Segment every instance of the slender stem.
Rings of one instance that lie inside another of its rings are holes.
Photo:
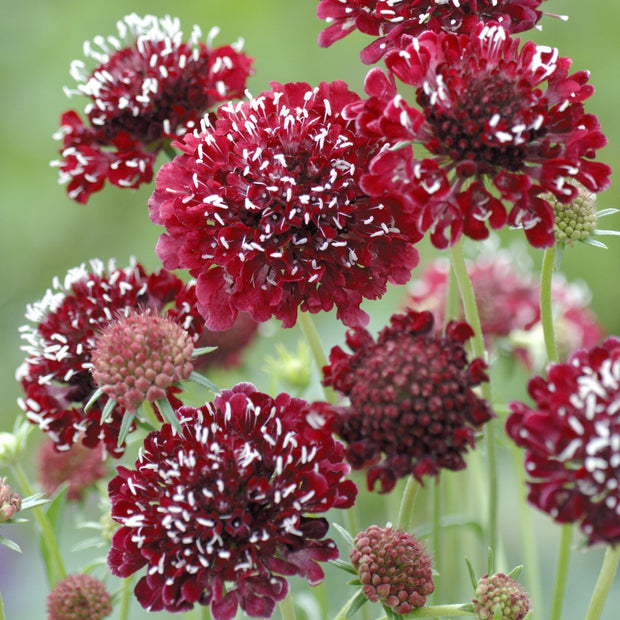
[[[309,345],[319,372],[319,376],[322,377],[322,370],[324,366],[328,365],[328,360],[324,350],[318,333],[310,315],[306,312],[298,312],[298,321]],[[332,388],[328,386],[323,387],[326,400],[334,405],[338,400],[336,394]]]
[[[5,615],[2,597],[1,592],[0,593],[0,620],[5,620]]]
[[[45,546],[49,554],[49,558],[43,558],[46,564],[50,589],[54,587],[57,582],[65,577],[66,573],[53,528],[45,512],[38,506],[32,507],[32,509],[41,530],[41,535]],[[13,463],[12,468],[15,475],[19,481],[25,495],[29,496],[33,494],[25,472],[19,463]]]
[[[473,286],[467,270],[462,247],[462,240],[458,241],[450,250],[451,263],[458,285],[465,313],[465,318],[474,331],[474,335],[472,339],[472,345],[474,357],[478,357],[486,361],[486,351]],[[495,550],[497,546],[497,518],[498,504],[497,471],[495,448],[495,427],[494,420],[490,420],[485,426],[485,431],[487,443],[487,468],[489,499],[488,532],[490,548]],[[491,387],[488,382],[483,382],[481,386],[482,397],[490,404],[492,400]]]
[[[608,545],[597,582],[594,589],[586,615],[586,620],[599,620],[601,616],[606,600],[615,576],[620,558],[620,546],[613,547]]]
[[[201,605],[201,612],[200,616],[201,620],[211,620],[210,607],[207,605]]]
[[[517,488],[516,492],[521,545],[523,552],[523,563],[527,589],[537,609],[545,609],[545,605],[541,586],[542,582],[538,550],[535,537],[535,530],[532,524],[531,515],[526,499],[525,472],[522,461],[522,454],[520,449],[511,441],[511,453],[514,463],[515,474],[517,478]]]
[[[445,323],[451,320],[458,320],[461,315],[461,303],[458,285],[454,271],[451,265],[448,272],[448,288],[446,297],[445,314]]]
[[[398,515],[397,527],[406,531],[408,531],[411,526],[412,516],[416,495],[420,487],[420,483],[412,476],[409,476],[403,494]]]
[[[293,602],[290,590],[287,596],[283,600],[279,602],[279,607],[281,615],[281,620],[295,620],[295,611]]]
[[[443,532],[441,526],[441,516],[442,506],[439,480],[437,480],[431,489],[432,501],[432,546],[433,568],[437,571],[439,578],[433,593],[433,600],[437,601],[440,600],[442,595],[440,590],[441,584],[442,568],[442,560]]]
[[[410,618],[433,617],[437,618],[443,616],[451,617],[462,616],[476,616],[475,612],[470,608],[466,608],[463,604],[445,604],[447,605],[427,606],[419,608],[403,616],[403,618],[409,619]],[[387,616],[383,616],[378,620],[387,620]]]
[[[541,322],[543,329],[543,333],[547,356],[549,362],[554,362],[558,361],[558,354],[555,336],[551,293],[555,254],[555,245],[544,251],[543,263],[541,274],[540,297]]]
[[[123,580],[122,585],[120,605],[119,606],[119,613],[118,620],[128,620],[129,616],[129,612],[131,592],[132,577],[128,577]]]
[[[557,560],[551,612],[549,620],[560,620],[566,584],[570,555],[570,551],[573,528],[572,524],[567,524],[562,526],[561,533],[560,547]]]

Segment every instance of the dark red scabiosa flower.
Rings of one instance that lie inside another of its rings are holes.
[[[38,453],[38,479],[47,497],[52,496],[59,486],[65,483],[69,484],[67,491],[67,501],[78,501],[82,499],[86,490],[99,480],[106,476],[107,472],[103,459],[103,452],[101,444],[92,449],[88,448],[80,443],[75,443],[69,450],[58,452],[53,441],[48,439],[40,447]]]
[[[355,536],[354,545],[349,554],[351,562],[358,572],[364,595],[372,602],[381,602],[385,607],[389,607],[398,615],[406,614],[425,605],[427,596],[435,590],[432,577],[431,559],[421,543],[413,536],[407,532],[390,526],[381,528],[373,524],[364,531]]]
[[[111,596],[107,591],[103,582],[88,574],[69,575],[58,582],[48,596],[47,600],[48,620],[101,620],[109,616],[112,612]]]
[[[537,279],[529,272],[520,268],[512,251],[495,249],[491,251],[482,251],[476,259],[468,262],[468,271],[474,290],[483,332],[488,345],[493,345],[493,339],[506,337],[515,330],[530,330],[540,319],[540,296]],[[434,313],[437,325],[443,325],[448,288],[449,262],[441,258],[427,263],[417,279],[413,280],[405,306],[420,310],[429,310]]]
[[[200,408],[182,407],[176,410],[183,430],[177,435],[169,424],[149,434],[133,470],[118,466],[118,475],[108,484],[113,518],[122,525],[114,535],[107,562],[113,574],[124,578],[146,566],[147,571],[137,584],[134,592],[142,606],[150,611],[163,610],[177,612],[191,609],[195,603],[210,605],[214,620],[231,620],[240,606],[251,617],[270,617],[277,601],[284,599],[289,588],[285,576],[299,575],[314,585],[325,577],[318,562],[339,557],[334,541],[324,538],[329,526],[324,517],[307,516],[334,508],[348,508],[353,504],[357,490],[354,483],[345,479],[350,467],[343,462],[344,448],[328,431],[309,426],[305,415],[306,402],[282,393],[274,399],[248,384],[239,384]]]
[[[318,42],[321,47],[326,47],[355,30],[378,37],[360,53],[364,64],[374,64],[389,50],[401,47],[403,35],[417,36],[426,31],[466,32],[474,27],[479,21],[500,23],[509,32],[520,32],[533,28],[543,13],[538,8],[543,0],[319,0],[317,16],[331,24],[319,34]]]
[[[361,182],[362,188],[377,199],[388,194],[416,212],[418,228],[429,232],[432,243],[440,249],[455,243],[462,233],[479,241],[506,224],[523,228],[531,246],[544,248],[554,244],[554,213],[548,199],[550,194],[563,203],[569,203],[577,196],[579,182],[591,192],[600,192],[609,186],[610,167],[592,160],[597,150],[607,143],[595,115],[584,113],[583,102],[594,92],[585,70],[569,75],[570,59],[558,56],[557,50],[527,42],[522,45],[500,26],[480,24],[469,34],[424,32],[416,39],[409,38],[405,49],[386,54],[387,77],[378,67],[369,72],[364,87],[370,99],[350,105],[344,112],[345,118],[355,118],[360,132],[413,143],[413,149],[387,150],[377,156]],[[395,78],[415,88],[418,108],[410,106],[396,91]],[[431,156],[418,159],[415,151],[419,143]]]
[[[375,342],[368,330],[357,328],[347,332],[346,343],[353,353],[349,354],[335,346],[330,353],[330,365],[324,367],[324,383],[349,398],[348,406],[336,406],[326,403],[316,403],[311,407],[317,422],[330,428],[347,443],[346,455],[354,470],[370,466],[367,473],[368,488],[372,490],[376,481],[380,481],[382,493],[390,491],[398,478],[412,474],[420,482],[425,475],[438,476],[441,468],[459,470],[465,467],[463,454],[474,445],[475,429],[493,417],[488,404],[474,393],[473,388],[488,379],[485,373],[486,365],[479,357],[468,363],[464,344],[474,333],[466,322],[449,322],[444,337],[433,333],[433,313],[409,311],[405,314],[392,315],[391,324],[381,331]]]
[[[101,261],[92,260],[90,271],[83,265],[69,271],[63,283],[57,278],[42,300],[28,306],[26,318],[31,322],[20,329],[27,344],[22,347],[28,356],[16,373],[26,395],[19,402],[30,421],[38,425],[54,442],[58,451],[65,451],[80,440],[87,448],[95,448],[101,441],[105,450],[116,458],[124,452],[124,445],[118,446],[119,430],[126,408],[116,404],[105,422],[101,423],[102,414],[109,397],[105,394],[85,412],[84,408],[97,387],[91,374],[91,356],[101,332],[120,317],[135,310],[147,311],[165,316],[179,325],[195,340],[203,329],[203,320],[195,311],[196,298],[193,284],[186,285],[177,277],[163,269],[149,275],[139,263],[124,269],[117,268],[112,261],[107,267]],[[167,395],[175,404],[174,387],[167,390]]]
[[[250,315],[244,312],[240,312],[232,326],[228,330],[218,331],[213,331],[205,327],[197,343],[197,348],[208,347],[218,347],[214,350],[194,359],[194,367],[203,371],[207,368],[232,368],[240,366],[242,362],[242,355],[245,350],[256,337],[259,325]]]
[[[210,33],[206,44],[199,41],[200,31],[196,25],[188,42],[183,41],[178,18],[130,15],[117,23],[118,35],[86,42],[83,51],[93,66],[87,68],[83,61],[73,61],[70,72],[77,84],[77,89],[67,89],[67,93],[83,95],[90,99],[84,110],[85,121],[72,109],[61,116],[61,128],[56,137],[62,141],[61,160],[53,163],[60,168],[60,182],[67,183],[68,197],[85,204],[91,194],[101,189],[106,180],[119,187],[136,187],[152,179],[154,162],[158,152],[169,140],[195,128],[203,114],[220,102],[243,96],[246,81],[251,72],[252,60],[239,51],[241,45],[212,47],[211,40],[217,29]]]
[[[506,422],[507,434],[520,446],[525,448],[525,469],[529,479],[528,501],[560,523],[577,523],[587,538],[589,544],[602,543],[616,545],[620,539],[620,339],[610,336],[599,346],[574,352],[566,363],[555,363],[548,366],[547,379],[536,375],[529,382],[528,391],[535,404],[532,408],[521,402],[511,402],[511,413]]]
[[[156,249],[167,269],[187,268],[197,280],[198,306],[211,330],[222,330],[231,327],[239,311],[246,311],[258,322],[276,316],[287,328],[295,324],[298,309],[314,313],[337,308],[337,317],[350,326],[365,324],[369,318],[359,307],[363,298],[377,299],[385,292],[387,282],[406,283],[419,256],[411,244],[421,237],[405,213],[388,202],[371,198],[359,188],[359,180],[371,159],[388,141],[361,137],[352,122],[344,120],[341,113],[344,106],[361,100],[340,81],[312,87],[304,83],[272,84],[272,89],[246,102],[221,106],[214,124],[206,119],[201,133],[188,134],[177,145],[184,153],[160,169],[149,205],[152,221],[167,227]]]

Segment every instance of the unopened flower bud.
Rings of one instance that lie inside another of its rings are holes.
[[[102,391],[130,411],[135,411],[140,404],[145,401],[152,402],[166,397],[166,390],[178,381],[188,379],[193,369],[191,358],[194,348],[190,335],[177,323],[167,318],[154,314],[137,312],[129,314],[110,324],[100,335],[91,358],[93,379]]]
[[[593,235],[597,224],[596,195],[588,190],[583,186],[579,184],[577,196],[571,202],[566,204],[559,201],[552,195],[544,195],[552,207],[555,215],[554,232],[557,242],[561,244],[571,244],[576,241],[583,241]]]
[[[104,584],[99,580],[87,574],[70,575],[58,582],[47,598],[48,620],[100,620],[110,615],[113,610],[110,594],[106,590]]]
[[[21,510],[22,501],[20,496],[12,491],[11,487],[7,484],[5,476],[0,479],[0,523],[7,522],[13,515]]]
[[[498,606],[501,611],[501,620],[524,620],[531,607],[531,602],[523,587],[516,581],[504,573],[497,573],[491,576],[485,575],[479,581],[475,593],[475,597],[472,601],[479,620],[492,620]]]
[[[372,602],[380,601],[384,605],[391,608],[398,614],[406,614],[425,604],[427,595],[431,594],[434,589],[431,567],[431,559],[417,539],[405,531],[388,526],[383,528],[373,525],[355,537],[353,549],[349,552],[349,558],[358,572],[364,595]]]

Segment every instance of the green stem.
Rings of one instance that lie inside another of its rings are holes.
[[[525,472],[522,460],[522,451],[511,441],[511,454],[513,458],[515,473],[517,480],[517,495],[518,517],[526,580],[527,589],[537,609],[545,609],[541,585],[542,581],[538,551],[535,536],[535,530],[532,523],[531,515],[526,498]]]
[[[436,617],[434,618],[445,616],[449,617],[466,616],[476,616],[476,615],[471,607],[461,604],[445,604],[447,605],[426,606],[419,608],[414,611],[404,615],[403,618],[410,619],[408,618]],[[383,616],[378,620],[387,620],[387,616]]]
[[[439,579],[437,581],[441,581],[442,569],[442,550],[443,534],[441,526],[441,496],[439,482],[437,479],[431,490],[432,500],[432,546],[433,568],[437,571]],[[436,583],[433,595],[433,600],[441,600],[440,583]]]
[[[47,549],[48,557],[44,558],[47,570],[50,589],[54,587],[56,583],[66,576],[64,565],[58,546],[55,534],[46,513],[38,506],[32,507],[32,509],[41,530],[41,534],[44,544]],[[28,479],[22,467],[19,463],[13,463],[12,466],[13,471],[27,497],[33,495]]]
[[[601,616],[606,600],[615,576],[620,558],[620,546],[613,547],[608,545],[604,559],[586,615],[586,620],[599,620]]]
[[[567,578],[570,555],[570,551],[573,528],[572,524],[566,524],[562,526],[561,533],[560,547],[557,560],[551,612],[549,620],[560,620]]]
[[[487,357],[473,286],[467,270],[462,245],[461,239],[450,250],[451,263],[458,285],[464,309],[465,317],[474,332],[472,340],[473,355],[486,361]],[[489,543],[490,548],[494,550],[497,548],[497,522],[498,500],[496,455],[495,450],[495,428],[494,419],[485,424],[485,431],[487,443],[487,468],[489,499],[489,510],[488,521]],[[482,397],[491,405],[492,401],[491,386],[487,381],[481,384]]]
[[[293,602],[290,590],[285,599],[279,602],[279,607],[281,615],[281,620],[295,620],[295,611]]]
[[[207,605],[201,605],[201,612],[200,616],[201,620],[212,620],[212,618],[210,612],[210,607]]]
[[[547,356],[549,362],[554,362],[558,361],[558,354],[555,336],[554,324],[552,308],[552,279],[554,267],[555,253],[555,245],[544,251],[544,254],[541,274],[540,297],[541,322],[543,329],[543,333]]]
[[[403,494],[398,515],[397,527],[408,532],[411,526],[412,516],[416,495],[420,487],[420,483],[412,476],[409,476]]]
[[[317,367],[321,380],[323,375],[322,370],[324,366],[328,365],[328,360],[324,350],[318,333],[310,315],[306,312],[298,312],[298,321],[309,345]],[[336,394],[332,388],[328,386],[323,387],[326,400],[333,404],[337,403],[338,399]]]
[[[446,297],[445,316],[445,322],[446,324],[451,320],[458,320],[461,316],[461,302],[459,294],[459,289],[454,270],[451,265],[448,272],[448,288]]]
[[[129,616],[129,612],[131,593],[131,587],[132,577],[128,577],[123,579],[122,586],[118,620],[128,620]]]
[[[2,597],[1,592],[0,593],[0,620],[5,620],[5,615]]]

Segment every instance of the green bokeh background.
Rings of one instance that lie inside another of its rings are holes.
[[[315,16],[316,0],[216,0],[165,2],[160,0],[89,2],[30,0],[19,3],[0,0],[0,75],[2,82],[0,105],[1,166],[0,287],[0,430],[9,430],[18,411],[15,402],[20,393],[13,374],[23,359],[17,329],[23,322],[24,306],[42,296],[56,274],[62,277],[69,268],[93,258],[116,258],[122,267],[132,254],[150,269],[160,266],[153,248],[161,231],[149,222],[146,207],[151,186],[134,192],[107,186],[84,206],[71,202],[57,182],[57,171],[48,164],[58,156],[52,134],[57,130],[60,114],[67,109],[84,107],[79,97],[68,101],[61,86],[72,84],[68,72],[70,60],[81,57],[83,40],[114,33],[116,21],[129,12],[178,15],[187,35],[197,23],[205,35],[214,24],[222,29],[214,43],[225,44],[243,36],[247,53],[255,58],[256,73],[249,82],[250,92],[257,93],[274,80],[316,82],[343,79],[360,94],[366,69],[359,61],[359,49],[369,41],[364,35],[352,35],[327,50],[316,47],[316,37],[323,25]],[[568,23],[547,17],[543,19],[543,31],[531,35],[537,42],[558,47],[561,55],[573,57],[573,70],[589,69],[597,92],[586,104],[589,111],[597,114],[610,143],[598,156],[618,171],[620,164],[620,47],[618,40],[620,5],[612,0],[550,0],[542,5],[547,12],[570,15]],[[609,251],[581,245],[566,252],[562,267],[570,280],[585,280],[593,293],[592,306],[609,333],[620,334],[618,275],[620,239],[608,237]],[[9,618],[42,618],[47,586],[32,551],[19,556],[0,547],[0,585]],[[571,568],[566,620],[582,618],[600,563],[600,550],[575,555]],[[545,553],[545,587],[548,591],[558,531],[544,516],[536,517]],[[272,348],[275,338],[253,353],[252,378],[260,384],[261,356]],[[599,198],[599,208],[620,207],[620,192],[613,187]],[[620,596],[617,583],[604,617],[609,620],[620,617]],[[322,328],[327,345],[343,338],[341,325],[328,329],[326,322]],[[379,327],[384,319],[381,303],[364,306],[373,314],[373,327]],[[616,215],[603,220],[602,227],[620,229],[620,218]],[[22,546],[27,548],[28,527],[23,525]],[[433,254],[423,244],[422,260]],[[542,254],[532,251],[538,265]]]

